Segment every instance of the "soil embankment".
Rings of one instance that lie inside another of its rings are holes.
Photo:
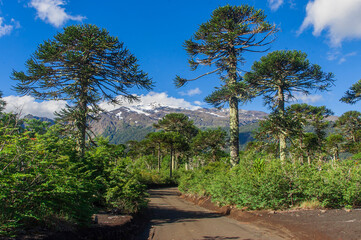
[[[338,209],[299,210],[271,211],[243,211],[238,209],[227,207],[218,207],[214,204],[208,198],[183,195],[182,198],[193,203],[203,207],[226,215],[241,222],[253,224],[275,230],[280,229],[284,231],[291,232],[294,237],[290,239],[307,240],[361,240],[361,209],[346,210]]]

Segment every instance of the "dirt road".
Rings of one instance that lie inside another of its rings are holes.
[[[178,197],[179,193],[176,188],[168,188],[164,189],[150,190],[150,200],[149,207],[151,220],[148,228],[138,239],[171,240],[222,240],[231,239],[252,240],[265,239],[269,240],[290,239],[294,238],[289,233],[281,232],[264,228],[247,223],[242,223],[192,204]]]

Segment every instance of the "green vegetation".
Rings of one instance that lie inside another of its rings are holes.
[[[26,128],[21,127],[22,121],[18,119],[17,115],[1,113],[0,122],[0,235],[16,233],[16,229],[25,229],[41,225],[55,230],[60,221],[65,221],[75,225],[86,225],[90,223],[91,215],[101,209],[111,209],[115,208],[124,213],[135,212],[146,206],[145,194],[145,185],[141,184],[135,172],[130,170],[119,158],[124,155],[124,147],[120,145],[110,145],[106,139],[97,139],[94,145],[90,146],[83,159],[80,158],[76,146],[74,137],[68,134],[65,127],[57,124],[47,128],[45,123],[38,122],[34,125],[34,120],[28,123]]]
[[[245,23],[239,20],[235,28],[231,19],[237,19],[237,13],[248,6],[234,7],[228,6],[215,10],[210,21],[200,26],[199,31],[185,45],[191,58],[189,62],[193,71],[200,65],[215,66],[225,84],[205,99],[219,108],[228,102],[231,113],[237,110],[238,103],[260,95],[272,111],[268,118],[259,122],[259,126],[254,135],[255,141],[248,143],[242,155],[238,159],[238,148],[234,147],[235,134],[239,134],[237,120],[230,115],[231,128],[230,159],[223,159],[211,162],[206,162],[192,171],[185,172],[179,180],[179,187],[183,192],[205,196],[211,196],[213,201],[221,205],[234,205],[241,208],[252,209],[278,209],[308,205],[326,207],[355,207],[361,205],[360,192],[361,169],[358,164],[359,154],[354,155],[354,159],[340,160],[340,153],[356,153],[360,151],[358,142],[359,136],[359,112],[348,112],[337,121],[334,129],[330,134],[329,129],[334,126],[327,119],[333,112],[324,106],[318,107],[302,104],[287,105],[297,92],[307,95],[316,90],[323,91],[328,90],[334,81],[333,73],[324,73],[319,65],[310,63],[305,53],[296,50],[290,51],[283,50],[270,53],[254,63],[252,70],[246,73],[243,79],[235,73],[241,54],[236,56],[231,54],[237,45],[238,30],[231,31]],[[359,100],[359,82],[354,84],[341,100],[348,103],[354,103]],[[264,22],[266,37],[275,31],[269,23]],[[190,81],[177,76],[176,81],[177,86],[181,86]],[[253,18],[264,21],[265,17],[262,12],[257,12],[261,18]],[[254,30],[253,38],[260,32]],[[221,73],[222,70],[226,72],[223,77]],[[222,41],[222,36],[228,36]],[[223,20],[228,24],[222,25]],[[237,122],[237,128],[233,127]],[[239,142],[237,137],[237,147]]]
[[[58,33],[54,38],[43,43],[26,63],[27,72],[13,70],[12,79],[18,82],[14,88],[22,95],[28,94],[38,99],[47,100],[67,100],[68,104],[60,113],[56,113],[59,118],[57,124],[52,126],[37,120],[30,120],[24,124],[18,119],[18,115],[1,113],[5,105],[4,100],[0,102],[0,234],[10,235],[18,230],[40,225],[56,229],[58,223],[64,221],[77,226],[90,224],[92,214],[100,209],[107,210],[113,209],[125,213],[135,213],[147,205],[145,187],[139,180],[139,175],[134,171],[129,170],[127,165],[119,158],[124,156],[125,147],[110,144],[105,138],[93,139],[88,123],[90,119],[96,120],[101,110],[99,106],[100,100],[107,100],[117,104],[119,95],[133,102],[138,98],[129,92],[130,88],[135,87],[150,90],[153,82],[139,67],[137,60],[116,37],[110,36],[106,30],[93,25],[67,26],[62,33]]]
[[[350,104],[354,104],[360,100],[361,100],[361,80],[359,80],[359,81],[352,85],[349,90],[346,91],[345,96],[344,96],[339,100],[341,101]]]
[[[187,83],[208,75],[214,73],[219,74],[222,85],[210,96],[206,100],[216,106],[218,106],[228,102],[230,114],[230,155],[232,164],[235,165],[239,162],[239,129],[238,108],[239,102],[245,102],[253,97],[249,87],[243,80],[239,73],[239,67],[245,60],[243,56],[245,52],[250,52],[265,51],[257,49],[269,44],[273,41],[267,39],[277,31],[274,25],[265,20],[266,16],[263,11],[247,5],[235,6],[226,5],[213,11],[212,15],[209,21],[200,25],[198,30],[190,40],[185,41],[185,48],[190,57],[189,62],[191,69],[195,70],[200,66],[213,66],[216,70],[204,74],[194,79],[185,79],[177,76],[175,80],[176,87],[180,87]]]
[[[184,174],[179,181],[179,189],[184,193],[189,193],[201,196],[211,196],[213,201],[220,205],[229,205],[244,209],[283,209],[293,207],[298,207],[305,202],[312,201],[319,202],[321,207],[334,208],[344,207],[349,208],[360,206],[361,202],[361,169],[357,162],[351,160],[334,163],[313,164],[309,165],[286,163],[282,163],[279,159],[251,156],[241,156],[240,164],[233,168],[223,163],[210,164],[203,168]]]
[[[263,96],[265,104],[269,106],[273,112],[273,126],[277,128],[280,154],[280,159],[285,162],[287,147],[287,126],[293,125],[291,120],[286,115],[285,103],[289,102],[290,99],[294,98],[294,93],[297,92],[308,95],[312,91],[318,90],[323,91],[328,89],[334,81],[332,73],[325,73],[321,71],[321,67],[316,64],[310,64],[306,54],[295,50],[293,51],[275,51],[270,53],[254,63],[251,71],[245,74],[245,79],[256,91],[258,95]]]
[[[313,106],[306,104],[286,105],[296,92],[307,94],[315,90],[327,90],[334,82],[333,73],[324,73],[318,65],[310,64],[305,53],[298,51],[275,51],[261,58],[243,78],[238,71],[245,51],[255,51],[273,42],[268,38],[276,32],[276,28],[265,20],[264,12],[245,5],[239,6],[226,6],[214,11],[209,21],[201,25],[193,38],[185,42],[192,71],[203,65],[217,68],[199,77],[218,72],[223,85],[205,99],[219,108],[229,103],[230,111],[230,129],[198,129],[189,117],[180,113],[172,113],[165,116],[152,126],[131,128],[124,123],[122,132],[115,132],[110,128],[105,131],[106,138],[90,134],[89,121],[97,121],[100,100],[116,102],[119,94],[131,101],[138,98],[127,91],[133,87],[148,89],[152,88],[152,82],[144,72],[140,70],[135,57],[114,37],[109,36],[108,32],[93,25],[70,26],[50,40],[44,42],[26,64],[27,72],[13,72],[12,78],[18,81],[15,87],[20,94],[29,94],[39,99],[62,99],[70,101],[54,125],[36,119],[22,120],[17,113],[4,113],[5,102],[0,98],[0,235],[16,236],[18,230],[40,226],[57,230],[59,222],[66,222],[75,227],[90,224],[92,215],[100,210],[124,213],[135,213],[147,206],[146,187],[178,184],[182,192],[211,197],[218,205],[230,205],[245,209],[281,209],[293,207],[312,207],[349,208],[361,206],[361,169],[360,165],[361,113],[356,111],[345,112],[334,124],[326,119],[334,113],[324,106]],[[272,112],[267,118],[257,123],[239,128],[238,105],[257,96],[262,96]],[[360,81],[351,87],[342,100],[347,103],[354,103],[360,99]],[[140,139],[128,141],[126,145],[109,143],[116,138],[125,141],[131,137]],[[177,77],[176,84],[180,87],[190,80]],[[239,145],[247,143],[243,151],[239,152]],[[239,141],[240,136],[248,141]]]
[[[101,29],[94,25],[85,24],[65,27],[63,33],[59,33],[52,39],[40,44],[37,50],[30,59],[26,62],[27,72],[19,71],[13,71],[12,79],[17,81],[15,89],[22,95],[28,94],[38,99],[57,100],[67,100],[69,105],[56,115],[72,130],[76,133],[77,144],[80,150],[80,154],[84,157],[86,145],[86,138],[89,133],[89,119],[95,119],[102,110],[99,106],[100,100],[106,100],[115,103],[119,103],[119,95],[132,102],[139,98],[128,92],[130,88],[135,87],[150,90],[152,86],[152,80],[139,68],[136,57],[130,53],[116,37],[112,37],[105,29]]]

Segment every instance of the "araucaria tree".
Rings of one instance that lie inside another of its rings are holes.
[[[285,119],[285,105],[290,99],[294,98],[294,93],[299,93],[308,95],[313,90],[318,90],[322,91],[327,90],[332,86],[334,79],[333,73],[326,73],[322,71],[320,66],[316,64],[311,64],[307,58],[307,54],[300,51],[284,51],[275,51],[270,53],[254,63],[252,67],[252,71],[245,74],[245,79],[252,87],[258,91],[258,94],[264,97],[265,104],[269,105],[278,116],[281,122]],[[279,141],[280,158],[283,162],[286,158],[286,141],[287,135],[285,131],[280,131],[278,135]]]
[[[266,51],[265,46],[272,42],[274,38],[270,39],[268,38],[276,32],[276,27],[265,20],[266,16],[262,10],[258,10],[247,5],[235,6],[226,6],[217,8],[213,13],[209,21],[200,25],[198,30],[191,39],[185,42],[185,48],[190,57],[189,63],[192,70],[196,70],[201,65],[214,67],[215,69],[194,79],[185,79],[177,76],[175,80],[176,86],[181,87],[187,82],[195,80],[212,73],[219,73],[222,84],[221,91],[227,93],[227,99],[230,109],[230,152],[232,165],[239,163],[239,130],[238,107],[240,99],[244,100],[244,85],[241,79],[239,66],[244,62],[243,54],[247,51]]]
[[[15,88],[22,95],[30,95],[43,100],[67,100],[69,104],[59,115],[65,119],[74,123],[81,155],[83,157],[86,143],[86,135],[88,130],[87,119],[94,116],[101,111],[99,101],[106,100],[114,103],[118,101],[117,96],[120,95],[129,100],[136,100],[136,96],[129,94],[129,88],[136,87],[150,90],[152,86],[152,80],[139,68],[136,57],[130,53],[116,37],[110,36],[106,29],[101,29],[94,25],[86,24],[66,27],[63,32],[55,35],[53,39],[48,40],[41,44],[26,64],[27,71],[13,71],[12,78],[18,81]]]
[[[361,128],[361,112],[355,111],[349,111],[342,114],[336,122],[336,127],[337,127],[342,131],[345,136],[347,143],[346,147],[349,152],[356,153],[360,151]]]
[[[345,94],[340,100],[340,101],[351,104],[355,104],[357,101],[361,100],[361,78],[360,80],[351,86],[349,90],[347,90]]]

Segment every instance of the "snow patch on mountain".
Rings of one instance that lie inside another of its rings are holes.
[[[133,112],[135,112],[139,114],[143,114],[147,116],[150,116],[150,114],[143,111],[142,108],[134,107],[128,107],[129,110]]]
[[[215,113],[209,112],[207,112],[205,113],[213,115],[217,117],[222,117],[223,118],[227,116],[223,116]]]
[[[150,92],[145,95],[136,96],[140,99],[137,101],[130,103],[122,96],[118,96],[117,99],[120,104],[114,104],[107,102],[103,102],[99,104],[101,108],[107,111],[111,111],[123,106],[123,107],[127,107],[139,111],[143,111],[144,115],[146,110],[153,110],[162,107],[176,108],[183,109],[192,110],[196,110],[201,108],[200,106],[196,106],[187,101],[182,98],[177,98],[169,96],[164,92],[160,93],[154,92]]]

